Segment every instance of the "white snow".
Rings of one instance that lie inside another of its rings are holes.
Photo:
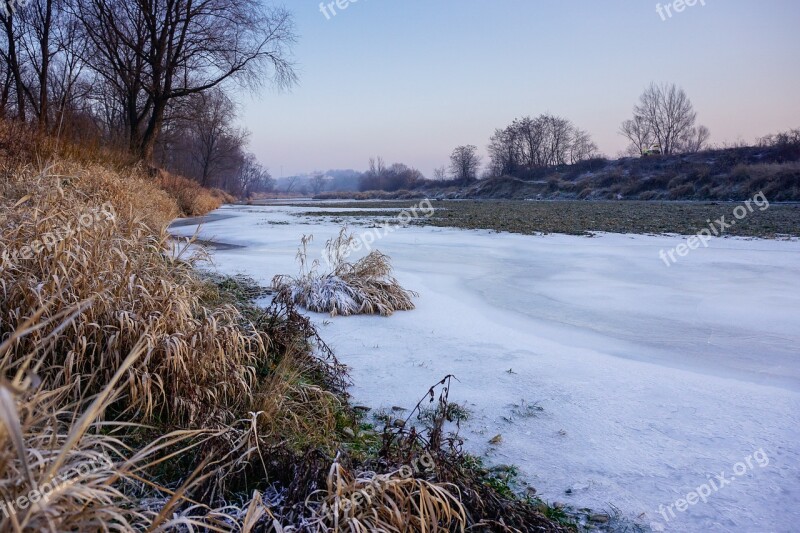
[[[402,286],[419,292],[416,310],[388,317],[340,317],[312,314],[323,337],[351,369],[355,402],[376,408],[398,406],[412,408],[429,387],[450,372],[457,377],[450,399],[466,405],[472,414],[462,429],[467,449],[494,463],[515,464],[543,498],[598,510],[618,508],[624,516],[666,531],[800,532],[800,241],[718,238],[667,268],[657,253],[684,241],[684,237],[604,234],[592,238],[560,235],[528,236],[428,227],[407,227],[388,234],[374,246],[391,256]],[[267,284],[274,274],[297,274],[295,257],[301,234],[315,234],[311,257],[318,257],[324,241],[338,233],[337,223],[295,215],[313,209],[282,206],[224,207],[217,213],[234,216],[203,225],[201,238],[246,247],[212,252],[217,269],[228,274],[245,273]],[[721,473],[735,480],[679,513],[674,502]],[[523,401],[544,409],[526,418],[512,410]],[[763,467],[751,457],[761,449],[770,462]],[[183,226],[173,232],[191,236],[197,227]],[[495,446],[487,441],[501,433],[503,442]],[[735,464],[749,462],[745,473]]]

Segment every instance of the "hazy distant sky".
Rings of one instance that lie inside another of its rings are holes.
[[[301,83],[289,92],[264,91],[255,98],[243,96],[242,123],[252,132],[251,148],[276,177],[284,175],[334,168],[365,169],[368,157],[379,154],[388,162],[405,162],[429,175],[434,167],[445,165],[454,146],[474,143],[483,152],[494,129],[508,124],[516,117],[549,112],[564,116],[589,132],[603,153],[614,157],[627,143],[617,132],[620,122],[628,117],[640,93],[652,81],[676,82],[686,90],[697,110],[699,122],[711,128],[713,142],[749,140],[771,132],[800,127],[800,0],[706,0],[663,21],[651,0],[359,0],[328,20],[319,10],[320,0],[291,0],[284,5],[293,11],[300,40],[293,50]]]

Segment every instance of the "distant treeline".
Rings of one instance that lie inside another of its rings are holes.
[[[377,190],[391,192],[432,186],[439,187],[467,187],[479,179],[505,176],[523,179],[533,179],[549,170],[569,165],[576,165],[595,159],[604,159],[588,132],[580,128],[567,118],[549,114],[542,114],[536,117],[526,116],[514,120],[509,126],[495,130],[486,148],[490,159],[484,167],[476,145],[464,145],[456,147],[451,154],[449,164],[436,169],[430,179],[426,179],[420,172],[401,163],[386,166],[381,158],[371,158],[369,168],[361,177],[359,189],[363,191]],[[668,155],[699,152],[706,147],[710,136],[708,128],[696,124],[697,115],[686,93],[674,84],[657,84],[653,83],[643,93],[633,111],[633,118],[622,123],[619,132],[631,142],[624,154],[637,156]]]

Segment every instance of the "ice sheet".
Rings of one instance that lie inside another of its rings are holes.
[[[322,335],[351,369],[355,401],[376,408],[396,406],[412,407],[431,385],[450,372],[458,377],[450,398],[467,406],[471,414],[462,431],[468,449],[494,463],[514,464],[545,499],[602,510],[616,506],[626,517],[670,531],[799,531],[800,519],[800,242],[719,238],[667,268],[657,254],[683,241],[682,237],[603,234],[591,238],[561,235],[531,236],[414,226],[393,231],[374,245],[392,258],[400,282],[419,293],[416,310],[385,318],[312,315]],[[213,251],[216,268],[225,273],[246,273],[267,284],[274,274],[297,274],[295,255],[301,234],[315,234],[311,255],[318,258],[322,244],[339,231],[335,222],[296,216],[314,208],[260,207],[224,207],[217,213],[234,216],[203,225],[200,237],[245,248]],[[749,456],[747,471],[685,511],[678,511],[674,502],[721,473],[730,479]],[[524,402],[541,407],[523,416],[514,406]],[[761,449],[770,462],[762,467],[752,456]],[[195,226],[181,226],[174,233],[193,235]],[[503,442],[495,446],[487,442],[499,433]]]

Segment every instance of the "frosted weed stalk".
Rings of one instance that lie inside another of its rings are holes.
[[[392,275],[392,269],[389,257],[375,250],[354,263],[348,262],[346,258],[356,238],[343,227],[337,237],[327,240],[325,248],[325,260],[332,271],[320,275],[318,261],[308,262],[307,248],[314,236],[303,236],[297,256],[300,267],[299,277],[280,275],[273,278],[272,286],[278,293],[278,299],[299,305],[311,311],[347,316],[357,314],[377,314],[388,316],[399,310],[411,310],[415,307],[411,298],[418,296],[415,292],[404,289]]]

